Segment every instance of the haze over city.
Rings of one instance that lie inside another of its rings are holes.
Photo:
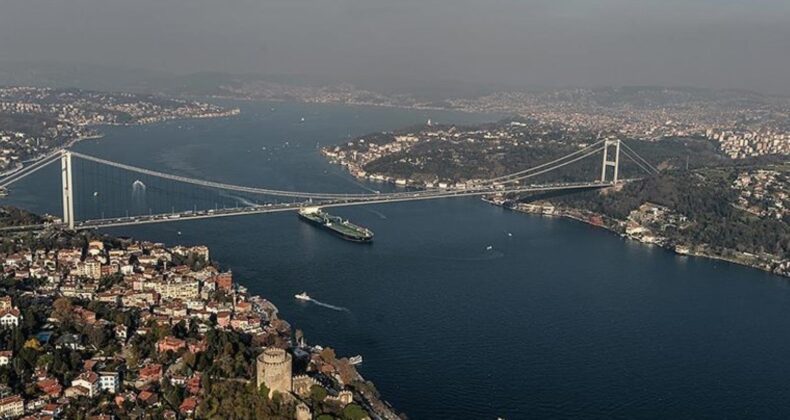
[[[231,0],[222,2],[185,0],[160,1],[74,0],[63,1],[5,0],[0,7],[0,61],[78,63],[181,73],[214,71],[238,73],[303,75],[337,81],[397,87],[449,81],[477,84],[534,87],[656,85],[749,89],[767,93],[790,94],[787,70],[790,66],[790,3],[779,0],[594,0],[555,1],[551,0],[406,0],[398,1],[366,0]]]

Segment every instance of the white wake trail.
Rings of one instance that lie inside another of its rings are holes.
[[[338,311],[349,312],[351,311],[345,307],[341,307],[325,303],[312,298],[311,297],[310,301],[319,306]]]

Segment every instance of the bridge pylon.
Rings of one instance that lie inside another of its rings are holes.
[[[72,171],[72,159],[71,152],[64,150],[61,156],[62,180],[62,194],[63,216],[63,224],[73,229],[75,224],[74,215],[73,190]]]
[[[617,184],[618,178],[620,147],[620,139],[614,139],[610,140],[608,139],[604,142],[602,167],[601,176],[601,182],[603,183],[607,182],[607,169],[611,166],[613,169],[613,177],[612,182]],[[614,147],[614,160],[610,160],[609,155],[609,151],[610,147]]]

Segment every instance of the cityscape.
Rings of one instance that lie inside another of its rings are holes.
[[[782,383],[787,380],[790,318],[790,82],[785,73],[790,9],[783,2],[709,4],[701,0],[672,5],[646,1],[484,3],[441,0],[420,5],[379,1],[197,4],[185,1],[115,5],[92,0],[48,7],[16,0],[0,7],[0,37],[9,41],[0,54],[0,419],[261,419],[334,420],[584,418],[787,418],[790,408]],[[34,36],[11,36],[28,27],[42,28]]]

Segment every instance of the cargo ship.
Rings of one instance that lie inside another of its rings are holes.
[[[366,228],[358,226],[337,216],[333,216],[325,212],[318,207],[307,207],[299,210],[299,216],[301,219],[329,230],[344,239],[347,240],[360,243],[371,243],[373,239],[373,232]]]

